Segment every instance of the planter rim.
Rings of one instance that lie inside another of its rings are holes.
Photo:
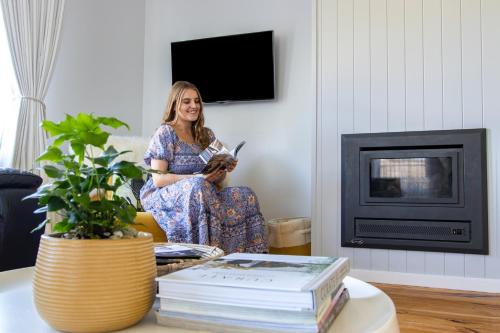
[[[133,238],[110,239],[68,239],[59,237],[55,237],[56,233],[46,234],[44,234],[41,236],[44,240],[56,242],[59,241],[85,242],[91,242],[96,243],[94,242],[111,241],[118,241],[122,242],[127,241],[133,242],[137,241],[146,240],[150,238],[152,238],[152,234],[148,232],[142,232],[142,236]]]

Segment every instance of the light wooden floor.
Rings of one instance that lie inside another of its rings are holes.
[[[483,293],[429,288],[372,283],[383,291],[393,300],[396,307],[401,333],[446,333],[450,332],[473,333],[500,333],[500,294]]]

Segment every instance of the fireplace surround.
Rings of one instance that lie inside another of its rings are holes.
[[[358,134],[342,134],[342,246],[448,252],[488,254],[488,235],[486,151],[486,129],[461,129],[453,130]]]

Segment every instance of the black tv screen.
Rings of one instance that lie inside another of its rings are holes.
[[[183,80],[188,81],[196,85],[200,91],[203,102],[211,103],[216,102],[262,100],[274,99],[274,82],[273,32],[269,31],[175,42],[171,44],[172,83]]]

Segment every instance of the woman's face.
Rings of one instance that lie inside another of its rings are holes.
[[[199,116],[201,108],[201,104],[200,99],[196,91],[192,89],[186,89],[181,99],[180,103],[180,107],[178,113],[178,121],[185,122],[193,122],[197,120]]]

